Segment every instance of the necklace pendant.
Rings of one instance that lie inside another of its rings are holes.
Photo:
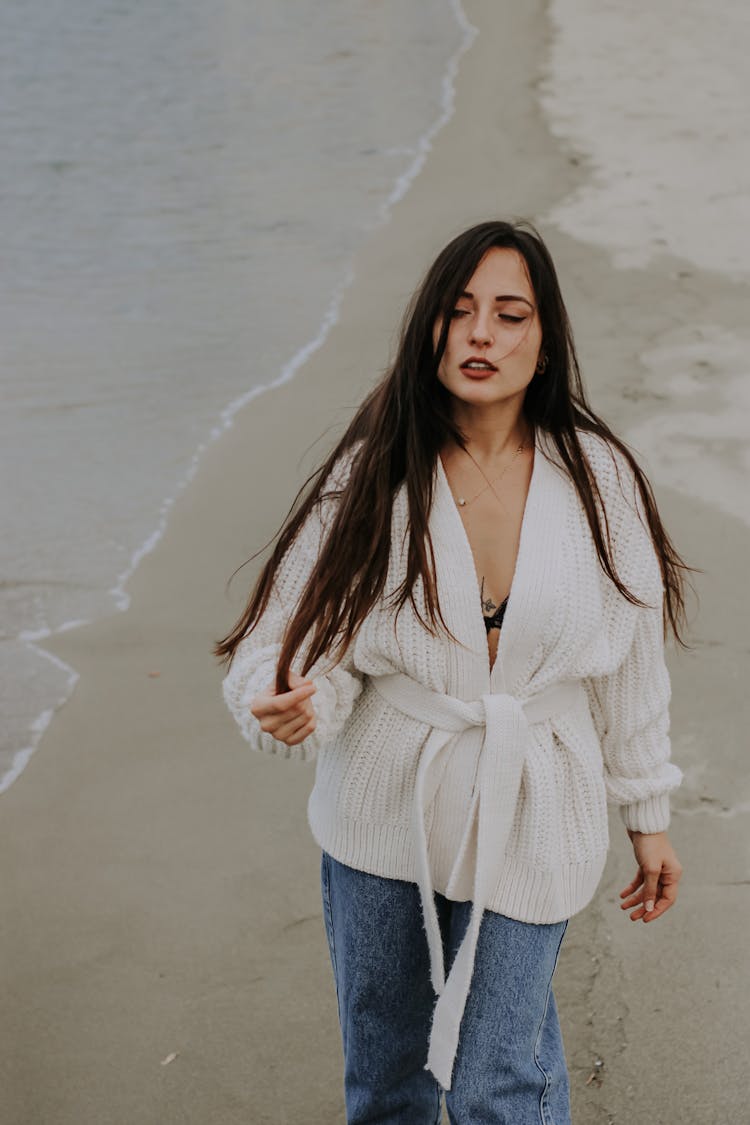
[[[461,506],[465,506],[466,504],[466,499],[462,497],[458,497],[458,505]]]

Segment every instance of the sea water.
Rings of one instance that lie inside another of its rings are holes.
[[[4,409],[0,423],[0,560],[0,672],[2,716],[0,790],[17,776],[54,711],[70,693],[76,672],[46,654],[35,641],[127,606],[126,577],[158,537],[171,500],[194,471],[197,455],[255,390],[290,376],[325,335],[349,276],[354,251],[416,174],[433,135],[451,112],[454,66],[474,34],[457,0],[183,0],[179,5],[137,0],[5,0],[0,9],[0,360]]]

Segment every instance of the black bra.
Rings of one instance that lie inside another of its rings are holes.
[[[507,596],[497,609],[492,616],[483,615],[486,631],[488,634],[491,628],[501,628],[509,600]]]

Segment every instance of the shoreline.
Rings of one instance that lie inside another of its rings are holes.
[[[163,537],[130,578],[128,611],[52,639],[46,646],[80,670],[79,682],[20,778],[3,797],[5,916],[2,926],[6,1016],[1,1034],[6,1123],[57,1125],[307,1121],[342,1122],[339,1032],[318,895],[317,854],[305,819],[310,767],[250,755],[223,704],[210,644],[239,612],[251,576],[243,570],[225,599],[226,577],[270,536],[333,429],[343,425],[386,362],[405,301],[427,262],[452,233],[489,214],[538,215],[571,190],[585,173],[546,128],[535,91],[550,31],[541,2],[511,13],[501,47],[492,38],[494,6],[487,0],[466,1],[467,18],[481,29],[458,68],[454,114],[439,133],[418,177],[358,252],[336,324],[298,377],[259,396],[204,453],[192,481],[173,502]],[[657,1122],[729,1120],[740,1110],[739,1051],[721,1040],[722,1025],[748,1026],[730,965],[741,963],[739,942],[748,915],[734,888],[743,878],[741,817],[721,814],[741,802],[735,793],[744,726],[730,687],[750,665],[737,611],[750,532],[735,520],[658,486],[657,499],[681,549],[704,570],[699,646],[689,658],[673,659],[675,758],[687,773],[675,803],[674,838],[689,873],[681,904],[657,927],[636,927],[617,916],[616,891],[633,873],[619,818],[613,817],[610,861],[594,905],[573,920],[555,981],[567,1046],[576,1125],[631,1120],[648,1105]],[[705,289],[699,276],[674,283],[672,262],[648,271],[614,270],[605,251],[580,244],[552,228],[543,232],[559,267],[594,406],[624,432],[648,418],[655,400],[639,358],[653,325],[679,325]],[[497,113],[497,74],[516,95],[512,115]],[[701,1034],[686,1044],[673,1036],[700,1006]],[[720,762],[705,766],[705,748],[715,740],[729,748]],[[467,189],[465,172],[480,151],[483,173]],[[720,323],[729,315],[718,284],[712,312]],[[725,919],[718,935],[710,913]]]
[[[299,347],[270,382],[247,389],[220,410],[217,421],[193,453],[183,477],[178,481],[174,494],[164,498],[158,508],[155,526],[134,550],[126,567],[116,577],[114,583],[106,592],[112,601],[111,612],[89,619],[67,621],[55,628],[23,629],[15,639],[36,655],[53,663],[68,678],[64,693],[38,714],[28,728],[29,742],[14,752],[9,765],[0,771],[0,795],[7,791],[23,772],[56,715],[71,697],[79,678],[79,671],[49,651],[44,644],[54,645],[55,638],[71,630],[88,626],[108,619],[112,613],[126,612],[130,603],[128,584],[142,561],[156,548],[163,537],[174,502],[189,486],[199,469],[204,452],[231,427],[235,417],[248,407],[258,396],[272,391],[295,377],[308,361],[324,344],[332,327],[337,323],[344,294],[354,280],[353,259],[342,280],[333,292],[314,336]],[[476,31],[466,18],[460,0],[447,0],[462,36],[461,41],[448,61],[441,86],[440,113],[417,139],[407,168],[397,176],[389,193],[362,228],[360,242],[365,243],[378,229],[387,224],[392,207],[406,194],[420,171],[437,135],[452,115],[457,69],[461,58],[473,41]]]

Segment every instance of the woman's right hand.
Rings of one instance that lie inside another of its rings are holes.
[[[311,697],[317,689],[312,681],[290,671],[289,677],[290,691],[276,694],[273,685],[253,698],[250,704],[251,713],[258,719],[262,730],[290,746],[297,745],[316,729],[316,717]]]

